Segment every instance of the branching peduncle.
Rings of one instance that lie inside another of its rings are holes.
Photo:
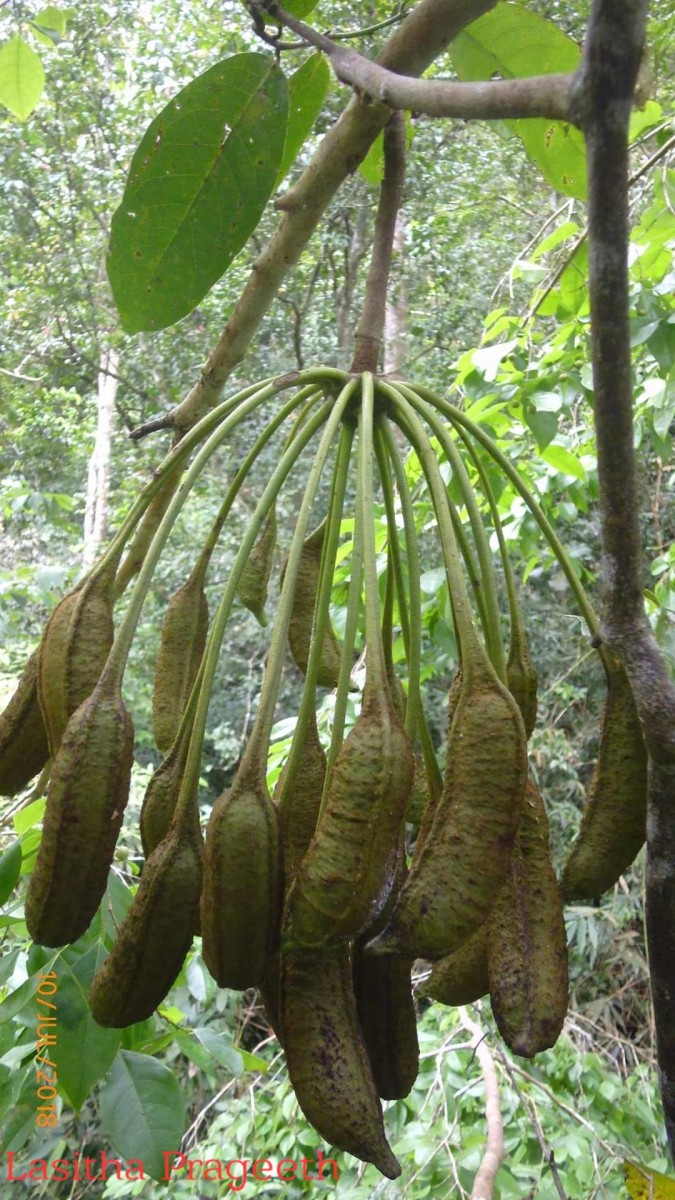
[[[384,327],[387,290],[391,266],[396,219],[401,202],[405,169],[405,133],[402,114],[394,114],[384,132],[384,172],[375,224],[372,250],[363,306],[356,331],[354,360],[351,368],[353,372],[377,372],[378,362]]]

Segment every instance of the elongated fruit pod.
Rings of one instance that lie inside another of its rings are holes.
[[[282,771],[275,790],[274,798],[277,808],[283,848],[285,889],[289,889],[315,832],[322,796],[326,770],[326,756],[319,738],[315,713],[312,709],[303,744],[300,760],[292,787],[286,785],[286,768]]]
[[[202,847],[198,828],[188,836],[175,823],[165,838],[153,851],[144,867],[137,892],[119,929],[111,952],[94,977],[89,995],[91,1011],[98,1024],[107,1027],[122,1028],[149,1018],[165,997],[178,976],[191,944],[198,918],[202,876]]]
[[[373,1079],[363,1038],[359,1027],[353,990],[349,946],[345,944],[325,950],[318,959],[314,951],[300,950],[288,951],[282,955],[282,1019],[283,1041],[290,1079],[300,1106],[308,1120],[326,1141],[366,1162],[372,1162],[387,1178],[398,1178],[401,1169],[386,1140],[381,1107]]]
[[[49,757],[47,734],[38,699],[37,684],[38,654],[37,649],[29,658],[13,695],[0,716],[0,795],[11,796],[25,787],[44,767]]]
[[[629,682],[623,668],[614,659],[606,670],[607,692],[601,723],[599,752],[579,831],[563,871],[561,884],[564,901],[594,899],[612,887],[636,857],[646,838],[647,784],[647,752]]]
[[[288,635],[289,645],[293,659],[302,673],[306,673],[313,627],[315,607],[319,583],[321,556],[326,526],[324,521],[304,542],[297,576]],[[341,657],[341,646],[329,622],[322,644],[317,682],[319,686],[332,688],[337,687]]]
[[[48,789],[42,836],[26,899],[25,914],[28,931],[35,942],[54,948],[74,941],[86,931],[104,894],[128,795],[133,754],[134,730],[117,686],[103,676],[94,690],[70,718],[53,765]]]
[[[523,719],[526,735],[529,740],[535,726],[537,713],[537,687],[538,677],[530,656],[528,647],[521,629],[520,641],[512,640],[507,663],[507,685],[519,706]]]
[[[516,844],[508,877],[498,896],[488,922],[487,953],[491,1004],[497,1025],[505,1042],[514,1053],[528,1058],[554,1045],[563,1027],[568,1001],[568,957],[561,895],[550,858],[547,818],[542,798],[531,780],[527,787]]]
[[[154,772],[148,783],[142,804],[139,823],[143,852],[146,860],[165,837],[169,829],[179,796],[190,743],[190,727],[183,736],[175,741],[167,755]]]
[[[426,804],[421,807],[419,828],[415,846],[415,853],[418,854],[431,829],[441,795],[442,789],[437,788],[433,790],[429,790]],[[448,743],[446,747],[446,775],[448,758],[450,751],[450,733],[462,690],[463,682],[463,673],[461,665],[458,665],[449,690],[448,699]]]
[[[355,943],[353,957],[353,983],[359,1022],[379,1097],[386,1100],[402,1099],[410,1093],[419,1070],[419,1048],[417,1036],[416,1015],[411,985],[411,962],[409,956],[375,955],[366,948],[366,943],[383,928],[407,874],[404,843],[401,837],[394,884],[378,918]]]
[[[527,743],[518,704],[488,668],[465,674],[450,733],[443,789],[431,825],[422,842],[418,839],[408,877],[386,930],[371,945],[379,952],[401,952],[434,960],[454,951],[484,922],[506,874],[520,815],[527,774]]]
[[[38,694],[52,758],[58,750],[69,718],[94,689],[102,672],[114,638],[113,611],[113,590],[114,574],[111,569],[91,576],[61,600],[47,623],[39,649],[38,670]]]
[[[388,696],[366,687],[360,716],[342,746],[333,766],[327,797],[315,833],[288,895],[285,916],[285,938],[289,946],[318,946],[355,936],[371,918],[371,907],[382,892],[398,837],[414,773],[414,756],[410,742]]]
[[[162,625],[160,645],[155,674],[152,711],[153,731],[156,744],[161,753],[166,754],[174,742],[204,651],[208,628],[208,603],[204,590],[205,561],[200,559],[185,584],[176,591],[169,602]]]
[[[265,605],[267,598],[269,581],[273,564],[276,545],[277,531],[276,508],[273,504],[259,538],[255,544],[244,567],[237,590],[238,597],[244,606],[250,610],[263,627],[267,624]]]
[[[240,990],[259,985],[264,981],[267,967],[278,941],[283,895],[283,865],[277,815],[264,783],[250,771],[240,771],[229,789],[215,801],[206,832],[201,917],[204,961],[219,986]]]
[[[420,990],[420,994],[448,1006],[457,1006],[473,1003],[487,994],[489,989],[487,958],[487,921],[456,950],[451,954],[440,959],[433,965],[430,977]]]

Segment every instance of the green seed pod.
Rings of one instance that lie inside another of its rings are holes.
[[[422,995],[445,1005],[456,1006],[473,1003],[487,994],[489,990],[487,959],[487,921],[482,926],[455,951],[439,960],[433,966],[430,977],[420,990]]]
[[[645,841],[647,800],[647,753],[629,681],[622,667],[615,660],[606,668],[607,692],[602,718],[599,751],[579,831],[563,871],[561,885],[565,901],[594,899],[612,887],[635,858]]]
[[[284,1046],[290,1080],[301,1108],[307,1119],[327,1142],[375,1166],[388,1178],[397,1178],[402,1171],[386,1140],[381,1109],[358,1022],[353,991],[349,947],[345,944],[325,951],[317,958],[316,952],[304,950],[290,951],[282,955],[282,1022]]]
[[[114,637],[114,628],[112,615],[114,572],[108,570],[91,576],[60,601],[47,623],[39,649],[38,668],[38,695],[52,758],[58,750],[69,718],[94,689],[104,668]]]
[[[134,730],[118,689],[103,676],[93,691],[70,718],[53,765],[48,789],[42,836],[26,899],[25,916],[29,934],[39,944],[55,948],[74,941],[86,931],[104,894],[127,799],[133,755]]]
[[[139,824],[144,855],[147,861],[156,847],[162,842],[167,833],[172,820],[180,792],[189,748],[191,728],[188,728],[182,737],[174,742],[169,752],[154,772],[147,786],[142,805]]]
[[[367,686],[360,715],[342,746],[333,766],[327,797],[314,836],[299,869],[287,899],[285,926],[289,946],[318,946],[355,936],[371,918],[371,907],[382,893],[398,838],[415,766],[411,744],[387,694],[383,697]]]
[[[441,793],[440,789],[429,789],[426,803],[421,810],[421,818],[414,852],[419,853],[426,838],[431,829]],[[463,673],[461,665],[458,665],[449,690],[448,701],[448,746],[446,750],[446,770],[449,752],[450,732],[461,694],[463,682]]]
[[[406,809],[405,820],[417,830],[421,825],[425,811],[430,801],[431,791],[428,775],[422,757],[415,753],[413,782]]]
[[[319,583],[321,556],[326,527],[325,521],[304,541],[293,600],[288,637],[292,657],[302,673],[306,673],[313,627],[315,607]],[[337,687],[341,657],[341,646],[329,622],[322,645],[317,682],[319,686],[332,688]]]
[[[241,990],[258,985],[264,980],[268,963],[277,943],[283,895],[283,868],[277,814],[263,781],[249,772],[240,771],[229,789],[215,802],[207,828],[204,861],[204,881],[201,902],[201,918],[204,961],[219,986]]]
[[[524,633],[521,629],[519,640],[512,639],[507,664],[507,685],[519,706],[523,719],[526,735],[529,740],[535,726],[537,713],[537,673],[532,663]]]
[[[156,667],[153,697],[153,731],[156,744],[161,753],[166,754],[173,744],[203,656],[208,628],[208,603],[204,590],[205,560],[200,559],[185,584],[175,592],[170,601],[162,625],[160,647]]]
[[[243,605],[251,611],[262,626],[267,624],[265,605],[267,598],[269,580],[271,573],[276,545],[277,531],[276,507],[273,505],[257,541],[254,546],[244,567],[237,591],[238,596]]]
[[[277,808],[283,848],[285,879],[285,887],[287,891],[295,877],[315,831],[323,791],[326,769],[326,756],[319,738],[315,713],[313,709],[304,739],[300,761],[292,787],[286,786],[286,768],[282,771],[275,790],[274,799]]]
[[[25,787],[44,767],[49,757],[47,735],[38,699],[37,686],[38,651],[34,651],[28,660],[13,696],[0,716],[0,795],[12,796]]]
[[[148,1019],[163,1000],[178,976],[191,944],[199,913],[202,869],[202,846],[198,827],[187,836],[174,824],[166,837],[154,850],[145,864],[135,897],[118,931],[111,953],[96,973],[89,994],[89,1002],[93,1016],[100,1026],[120,1028]]]
[[[563,1027],[568,1001],[568,966],[566,936],[561,896],[550,858],[547,818],[543,801],[533,782],[528,782],[516,844],[508,877],[498,896],[488,922],[487,951],[491,1005],[500,1033],[512,1052],[528,1058],[554,1045]]]
[[[387,928],[372,945],[380,953],[407,953],[435,960],[455,950],[482,924],[505,877],[519,819],[527,775],[527,743],[518,705],[493,673],[477,670],[465,674],[450,733],[443,789],[431,825],[422,841],[418,838],[409,875]]]

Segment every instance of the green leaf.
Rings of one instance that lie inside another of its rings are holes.
[[[232,1044],[230,1039],[223,1034],[209,1027],[194,1028],[194,1034],[201,1044],[216,1061],[227,1068],[233,1076],[240,1077],[244,1072],[244,1064],[241,1056]]]
[[[322,106],[330,81],[330,70],[322,53],[315,53],[289,78],[289,105],[288,124],[282,160],[276,180],[276,187],[280,184],[293,164],[301,147],[311,131]]]
[[[276,181],[282,154],[288,111],[287,81],[273,60],[264,54],[246,53],[230,57],[197,77],[173,99],[149,126],[134,156],[121,204],[113,216],[108,263],[109,278],[125,331],[130,333],[167,327],[189,314],[222,275],[255,228]]]
[[[523,408],[524,420],[534,435],[540,451],[545,450],[554,439],[558,431],[558,416],[553,412],[535,409],[528,405]]]
[[[66,30],[67,22],[73,14],[73,9],[62,9],[52,5],[48,5],[37,13],[35,17],[35,21],[40,27],[55,31],[57,33],[63,35]]]
[[[570,475],[582,481],[586,481],[586,471],[579,459],[567,449],[558,445],[551,445],[541,453],[542,459],[560,473]]]
[[[95,972],[105,957],[105,948],[98,942],[84,954],[76,954],[69,950],[63,950],[57,962],[57,991],[54,998],[57,1005],[58,1037],[51,1056],[54,1060],[60,1090],[70,1105],[78,1112],[96,1083],[105,1076],[115,1057],[121,1040],[121,1031],[113,1029],[104,1029],[95,1022],[88,1005],[87,994]]]
[[[462,81],[488,80],[496,75],[506,78],[519,78],[543,74],[573,72],[579,64],[580,52],[577,44],[553,23],[520,5],[501,3],[467,27],[451,45],[450,52],[453,66]],[[538,166],[547,181],[562,194],[584,199],[586,194],[586,167],[584,141],[581,132],[569,124],[544,118],[504,122],[522,141],[528,157]]]
[[[289,0],[289,3],[283,5],[284,9],[290,14],[300,19],[303,19],[313,12],[317,6],[318,0]]]
[[[16,34],[10,41],[0,48],[0,102],[6,107],[20,120],[26,120],[38,103],[44,89],[45,75],[40,58],[21,36]]]
[[[121,1050],[115,1059],[107,1080],[100,1093],[100,1107],[104,1132],[119,1155],[127,1159],[141,1159],[145,1173],[160,1181],[165,1173],[165,1154],[177,1153],[185,1127],[186,1110],[175,1075],[170,1069],[151,1057]]]
[[[13,820],[14,828],[17,835],[20,836],[28,830],[33,828],[39,824],[43,818],[46,805],[46,798],[42,797],[21,809],[14,815]]]
[[[20,876],[22,859],[22,850],[21,843],[17,838],[0,857],[0,904],[4,904],[12,894]]]

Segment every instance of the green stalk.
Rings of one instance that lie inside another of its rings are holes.
[[[501,519],[491,483],[475,447],[468,436],[466,430],[460,429],[459,434],[473,462],[480,479],[482,489],[488,503],[494,528],[497,536],[504,575],[509,608],[510,628],[510,652],[521,654],[528,651],[527,636],[524,628],[513,569],[508,552]]]
[[[223,637],[243,569],[268,513],[289,473],[302,452],[316,432],[328,419],[335,402],[330,400],[325,402],[283,455],[264,490],[244,535],[233,564],[229,579],[215,615],[202,662],[203,676],[198,698],[187,761],[177,808],[190,803],[190,797],[198,785],[203,741],[209,704]]]
[[[241,763],[240,771],[254,769],[261,772],[263,785],[276,703],[286,652],[286,646],[297,576],[311,512],[322,474],[336,433],[342,421],[348,404],[356,388],[356,381],[350,379],[332,406],[320,444],[310,471],[292,539],[274,626],[256,722]]]
[[[320,812],[324,809],[332,769],[344,739],[344,729],[353,663],[354,648],[361,605],[361,586],[363,563],[363,548],[362,525],[357,507],[350,566],[350,578],[343,645],[338,683],[334,707],[331,741],[327,757],[327,768]]]
[[[439,530],[449,590],[451,596],[463,668],[467,681],[473,673],[495,675],[488,656],[473,623],[470,598],[463,575],[458,546],[450,513],[450,504],[435,452],[421,422],[414,409],[404,397],[390,385],[380,382],[380,388],[393,402],[395,423],[402,417],[403,424],[421,463],[431,494]]]
[[[471,586],[471,590],[478,614],[486,644],[489,644],[488,629],[488,622],[484,598],[484,591],[481,574],[463,524],[449,494],[448,499],[453,528],[460,552]],[[399,426],[410,440],[409,432],[403,425]],[[378,381],[378,385],[388,387],[383,381]]]
[[[481,513],[466,469],[456,446],[432,406],[426,403],[413,389],[397,382],[397,390],[404,395],[424,418],[441,447],[456,479],[468,514],[480,566],[487,622],[486,639],[489,654],[496,672],[502,682],[506,683],[506,670],[498,598],[497,584],[492,557]]]
[[[389,691],[381,632],[374,521],[373,443],[374,425],[374,383],[372,374],[366,370],[361,377],[361,389],[362,399],[358,454],[357,512],[363,528],[363,551],[365,595],[366,657],[366,685],[363,700],[368,692],[387,696]]]
[[[316,707],[316,691],[322,645],[328,627],[331,595],[340,530],[354,434],[354,425],[350,422],[343,422],[334,471],[326,532],[323,545],[313,630],[301,703],[293,738],[285,769],[285,788],[292,789],[296,777],[311,713]]]
[[[453,405],[423,386],[417,386],[418,393],[436,407],[456,426],[466,429],[487,451],[508,477],[529,508],[565,575],[592,637],[600,637],[600,622],[581,583],[575,573],[568,555],[543,511],[513,465],[492,440],[479,426]]]
[[[388,523],[402,632],[408,665],[409,687],[408,698],[415,697],[417,730],[408,727],[406,714],[406,728],[412,740],[418,732],[426,770],[434,792],[441,790],[442,780],[421,697],[419,665],[421,661],[421,607],[419,550],[412,499],[403,463],[388,420],[379,419],[377,453],[387,452],[393,468],[402,511],[407,559],[411,618],[409,623],[407,615],[404,576],[395,517],[394,495],[389,472],[381,466],[380,471]],[[414,656],[415,638],[418,646],[416,667]]]

